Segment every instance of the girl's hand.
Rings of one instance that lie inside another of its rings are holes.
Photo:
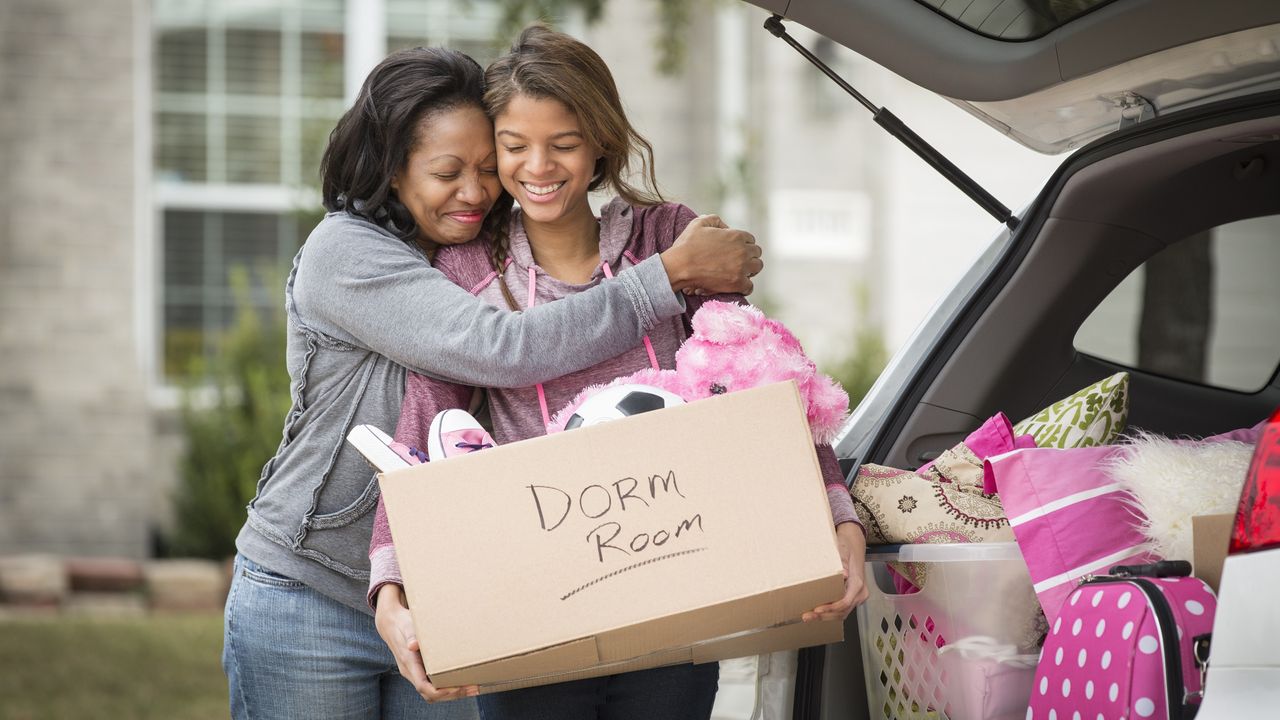
[[[868,593],[865,583],[865,564],[866,538],[862,530],[856,523],[846,522],[836,527],[837,543],[844,567],[845,581],[845,593],[843,597],[834,602],[819,606],[812,611],[802,614],[802,620],[806,622],[821,620],[844,620],[853,610],[867,599]]]
[[[703,294],[733,293],[748,295],[753,291],[752,278],[763,269],[762,252],[751,233],[728,228],[717,215],[703,215],[689,223],[670,249],[660,254],[674,291]]]
[[[427,702],[431,703],[478,695],[478,688],[474,686],[437,689],[427,677],[411,615],[406,605],[402,586],[394,584],[386,584],[378,591],[375,615],[375,623],[379,634],[392,651],[401,675],[407,679]]]

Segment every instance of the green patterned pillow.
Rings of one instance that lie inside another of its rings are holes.
[[[1057,402],[1014,426],[1014,435],[1032,434],[1038,447],[1050,447],[1063,449],[1087,447],[1110,444],[1118,437],[1125,427],[1128,409],[1128,372],[1120,372],[1085,388],[1070,396]]]

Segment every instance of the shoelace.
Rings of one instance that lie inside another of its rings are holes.
[[[533,265],[528,268],[528,299],[526,309],[534,307],[536,303],[536,269]],[[551,427],[551,422],[543,384],[539,383],[535,386],[537,391],[541,413],[544,420],[544,427]],[[661,369],[649,337],[645,334],[643,341],[652,366],[655,371]],[[603,273],[607,279],[613,279],[613,274],[609,265],[606,261],[601,264]]]
[[[464,441],[456,443],[454,447],[461,449],[466,449],[474,452],[479,450],[491,448],[494,446],[489,443],[468,443]]]

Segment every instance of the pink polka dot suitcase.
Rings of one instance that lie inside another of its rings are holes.
[[[1191,567],[1186,562],[1161,562],[1153,565],[1115,568],[1112,575],[1086,579],[1068,598],[1047,636],[1036,672],[1028,715],[1028,720],[1191,720],[1199,706],[1216,600],[1212,590],[1201,580],[1187,576]]]

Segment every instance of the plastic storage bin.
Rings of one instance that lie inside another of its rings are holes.
[[[1020,720],[1026,716],[1044,623],[1024,561],[1015,543],[931,544],[874,547],[868,550],[867,584],[870,598],[857,610],[870,714],[874,720]],[[924,585],[916,594],[896,594],[888,566],[894,562],[926,563]]]

